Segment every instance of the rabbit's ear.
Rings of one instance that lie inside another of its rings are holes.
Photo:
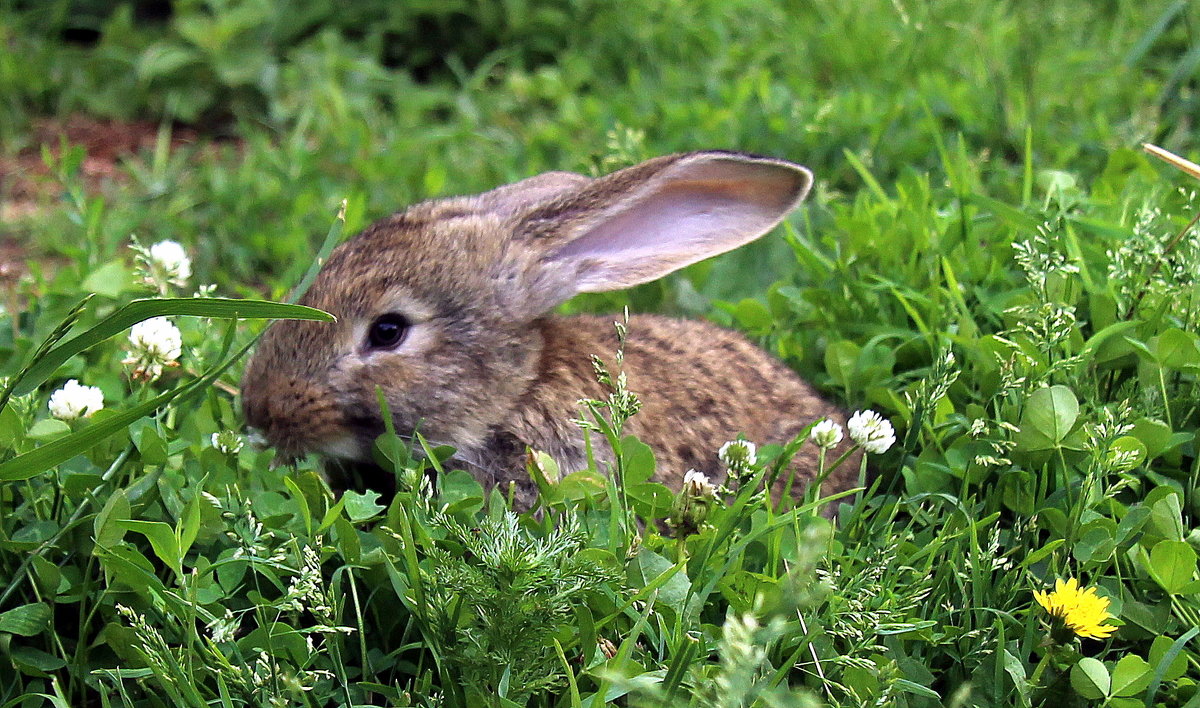
[[[704,152],[658,158],[595,180],[571,194],[563,195],[525,215],[517,233],[541,255],[524,281],[531,301],[560,301],[576,293],[616,290],[655,280],[678,269],[738,247],[756,239],[778,224],[806,195],[813,181],[809,170],[786,161],[727,152]]]

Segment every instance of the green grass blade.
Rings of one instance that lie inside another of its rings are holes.
[[[89,294],[73,307],[64,318],[46,338],[34,353],[29,362],[23,370],[5,386],[0,396],[0,409],[4,408],[14,394],[14,390],[20,379],[24,377],[28,370],[38,365],[51,351],[70,331],[76,324],[80,315],[94,295]]]
[[[581,705],[581,698],[575,676],[574,670],[564,652],[561,644],[556,637],[553,641],[558,658],[563,667],[568,683],[570,703],[571,708],[579,708]]]
[[[880,201],[885,202],[889,201],[888,195],[876,178],[872,175],[870,171],[860,158],[848,149],[843,149],[843,154],[847,161],[851,166],[859,175],[868,188]]]
[[[1155,668],[1153,677],[1146,690],[1145,705],[1152,706],[1167,671],[1190,640],[1200,633],[1200,627],[1192,627],[1191,629],[1176,639],[1163,656]]]
[[[288,299],[287,303],[295,303],[299,301],[311,286],[320,270],[326,262],[334,247],[340,242],[345,224],[345,216],[347,201],[343,199],[340,206],[339,211],[324,240],[317,256],[292,294]]]
[[[22,373],[12,387],[13,395],[23,395],[32,391],[53,375],[57,368],[73,356],[147,319],[159,316],[193,316],[223,319],[295,319],[331,322],[335,319],[323,311],[303,306],[265,301],[216,298],[154,298],[135,300],[122,307],[88,330],[48,351],[41,359]]]
[[[106,438],[124,429],[133,422],[151,413],[156,409],[195,387],[203,378],[178,387],[64,437],[39,447],[0,464],[0,483],[26,480],[89,449]]]
[[[1188,7],[1189,0],[1177,0],[1162,12],[1156,21],[1151,25],[1127,54],[1123,61],[1125,67],[1131,67],[1138,63],[1145,56],[1149,50],[1166,32],[1170,26]]]

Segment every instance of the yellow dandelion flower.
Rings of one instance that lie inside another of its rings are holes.
[[[1078,636],[1099,639],[1105,638],[1117,630],[1116,626],[1103,623],[1114,616],[1107,612],[1111,599],[1097,595],[1095,587],[1080,588],[1078,582],[1074,577],[1064,581],[1058,578],[1053,592],[1034,592],[1035,599],[1051,616],[1060,620]]]

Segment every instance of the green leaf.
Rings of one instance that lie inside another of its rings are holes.
[[[1101,518],[1088,523],[1084,526],[1078,539],[1072,550],[1072,554],[1080,563],[1099,562],[1107,560],[1115,549],[1115,538],[1116,524],[1109,518]]]
[[[1028,429],[1035,431],[1043,436],[1055,447],[1064,440],[1073,427],[1078,417],[1079,409],[1078,401],[1072,391],[1065,386],[1058,385],[1040,389],[1031,394],[1027,401],[1021,419],[1021,431]]]
[[[17,607],[0,614],[0,632],[15,634],[21,636],[33,636],[42,632],[49,624],[52,614],[50,607],[43,603],[34,603]]]
[[[1143,504],[1148,505],[1150,510],[1150,526],[1160,536],[1168,540],[1180,540],[1183,536],[1183,526],[1181,504],[1179,493],[1173,488],[1168,486],[1160,486],[1151,491],[1147,496]]]
[[[193,316],[226,319],[293,319],[332,322],[334,317],[320,310],[303,306],[265,301],[216,298],[152,298],[135,300],[117,310],[83,333],[54,347],[39,361],[21,374],[13,386],[13,395],[23,395],[32,391],[54,374],[60,365],[73,356],[124,331],[135,324],[156,316]]]
[[[1164,367],[1177,370],[1200,367],[1200,348],[1197,335],[1185,331],[1177,328],[1171,328],[1161,333],[1155,342],[1154,349],[1157,360]]]
[[[185,46],[163,42],[155,42],[142,51],[135,64],[135,72],[140,80],[149,81],[161,77],[168,77],[177,72],[184,67],[195,62],[199,59],[196,52]]]
[[[1139,656],[1132,654],[1128,654],[1118,661],[1112,672],[1111,679],[1111,695],[1127,697],[1137,695],[1146,689],[1152,678],[1151,666]]]
[[[338,519],[342,519],[342,513],[344,509],[345,500],[344,496],[327,510],[320,524],[316,530],[316,533],[323,533],[335,523]]]
[[[387,509],[376,502],[380,497],[379,492],[369,491],[364,494],[349,490],[344,493],[342,498],[345,502],[345,510],[350,520],[355,523],[359,523],[377,516]]]
[[[1146,446],[1148,459],[1154,459],[1167,450],[1171,444],[1172,431],[1170,427],[1161,421],[1148,418],[1141,418],[1135,422],[1130,434],[1142,442]]]
[[[58,595],[67,590],[70,586],[69,580],[63,577],[62,570],[55,564],[47,560],[42,555],[34,555],[31,560],[33,574],[36,581],[45,594]]]
[[[66,666],[66,662],[61,658],[32,647],[21,646],[11,648],[10,657],[14,665],[24,673],[37,676],[48,677],[49,672],[56,671]]]
[[[23,423],[20,416],[13,407],[3,407],[0,411],[0,449],[6,449],[10,448],[22,433],[24,429]]]
[[[296,304],[311,286],[333,250],[341,240],[342,233],[345,225],[347,201],[343,198],[338,212],[328,231],[315,259],[309,267],[301,281],[294,290],[287,302]]]
[[[1028,696],[1029,686],[1027,674],[1023,663],[1007,649],[1003,649],[1000,659],[1004,670],[1009,676],[1013,686],[1018,690],[1022,705],[1026,706],[1030,705],[1030,700]]]
[[[186,555],[198,536],[201,522],[201,496],[198,486],[193,492],[192,496],[187,505],[181,518],[177,520],[177,530],[176,534],[180,559]]]
[[[1106,698],[1109,694],[1111,687],[1111,678],[1105,665],[1098,660],[1090,657],[1083,657],[1070,671],[1070,682],[1075,692],[1085,699],[1096,700]]]
[[[123,538],[125,531],[117,522],[130,519],[131,509],[124,489],[116,489],[110,496],[108,500],[95,517],[93,521],[94,540],[98,550],[109,547],[117,543]]]
[[[48,442],[59,439],[71,433],[71,428],[66,422],[53,418],[47,418],[36,422],[27,432],[27,437],[37,442]]]
[[[141,427],[140,433],[134,440],[143,462],[148,465],[164,465],[168,462],[167,443],[154,424],[149,424]]]
[[[29,361],[0,391],[0,408],[5,408],[14,393],[14,388],[21,378],[25,376],[29,370],[35,368],[76,325],[88,303],[94,298],[94,294],[89,294],[71,308],[64,318],[47,336],[35,351]]]
[[[1197,557],[1196,551],[1184,541],[1164,540],[1155,545],[1150,554],[1150,568],[1155,579],[1166,592],[1173,595],[1178,594],[1190,584],[1196,569]]]
[[[182,575],[181,555],[178,541],[173,528],[168,523],[139,520],[123,520],[116,523],[127,530],[136,532],[145,535],[150,542],[153,550],[160,560],[175,571],[176,575]]]
[[[640,516],[646,519],[653,519],[664,518],[670,513],[676,495],[668,488],[660,483],[652,482],[646,482],[638,484],[628,485],[626,491],[634,511]]]
[[[757,300],[747,298],[738,302],[734,310],[734,315],[740,328],[755,335],[760,335],[769,333],[773,325],[773,319],[770,312],[766,306]]]
[[[79,286],[82,291],[91,292],[111,298],[115,298],[127,290],[132,283],[130,272],[121,260],[115,260],[104,264],[92,270]]]
[[[304,636],[293,627],[283,622],[271,622],[259,627],[236,641],[241,651],[267,651],[274,656],[286,658],[298,663],[302,662],[309,656]]]
[[[686,573],[679,572],[683,564],[673,564],[665,558],[643,547],[628,566],[631,585],[641,590],[658,589],[658,601],[679,611],[683,610],[691,589]]]
[[[649,446],[632,436],[625,436],[621,442],[622,453],[625,477],[624,481],[626,485],[635,485],[645,482],[651,478],[655,470],[655,459],[653,451]]]
[[[1000,200],[977,193],[970,193],[967,200],[980,206],[1021,230],[1032,231],[1038,227],[1039,223],[1037,219],[1021,210]]]
[[[440,477],[441,501],[448,506],[448,513],[455,513],[463,511],[474,512],[482,508],[484,501],[484,492],[481,484],[469,473],[463,470],[452,470]]]
[[[1166,663],[1161,670],[1163,680],[1173,681],[1183,676],[1188,667],[1187,656],[1182,653],[1182,644],[1172,656],[1171,652],[1178,640],[1173,641],[1171,637],[1161,635],[1154,638],[1149,654],[1149,664],[1156,666]]]
[[[1140,504],[1131,507],[1120,521],[1115,539],[1119,547],[1131,542],[1135,534],[1140,531],[1150,517],[1150,509]]]
[[[1031,553],[1020,563],[1020,567],[1024,568],[1034,564],[1040,561],[1066,542],[1062,537],[1048,542],[1041,548]]]
[[[561,500],[561,493],[558,488],[558,484],[562,476],[556,461],[546,453],[539,451],[532,451],[530,463],[528,469],[533,480],[537,486],[543,500],[548,504],[552,504]]]
[[[1133,347],[1123,335],[1127,332],[1136,328],[1139,323],[1131,321],[1122,321],[1108,326],[1093,335],[1084,345],[1080,352],[1080,356],[1086,360],[1090,356],[1098,363],[1103,363],[1119,359],[1133,352]]]
[[[849,385],[852,379],[861,349],[856,343],[848,340],[840,340],[830,344],[826,350],[824,359],[825,367],[829,374],[838,385],[845,387]]]
[[[306,534],[312,535],[312,514],[310,506],[306,497],[296,481],[290,477],[284,477],[284,483],[298,507],[300,517],[305,526]]]

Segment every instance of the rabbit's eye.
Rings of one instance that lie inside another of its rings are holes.
[[[397,313],[387,313],[377,318],[371,325],[368,331],[368,344],[373,348],[393,348],[402,342],[408,330],[410,323],[406,317]]]

